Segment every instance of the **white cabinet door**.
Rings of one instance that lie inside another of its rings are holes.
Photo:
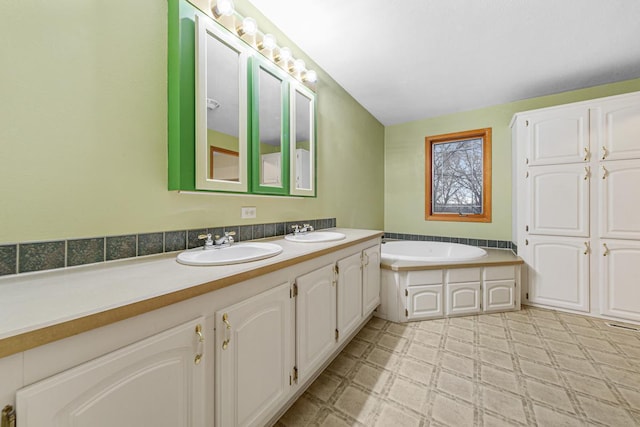
[[[205,390],[205,366],[209,357],[203,354],[205,344],[199,340],[196,330],[197,325],[204,326],[204,319],[200,318],[126,347],[19,390],[17,394],[17,418],[21,427],[71,426],[75,427],[150,426],[204,426],[204,412],[207,401]],[[202,355],[196,365],[196,355]]]
[[[573,163],[583,163],[589,160],[589,107],[580,106],[538,113],[530,117],[526,117],[525,124],[528,130],[528,165],[538,165]]]
[[[496,281],[485,281],[483,284],[483,311],[487,312],[508,310],[515,308],[515,296],[516,284],[515,280],[500,280]]]
[[[608,101],[602,105],[602,147],[600,147],[600,159],[608,160],[629,159],[636,159],[640,158],[640,95],[636,95],[628,97]]]
[[[290,294],[290,285],[286,283],[222,310],[216,312],[216,367],[215,372],[216,400],[216,426],[251,426],[264,425],[275,413],[288,397],[293,366],[293,299]]]
[[[601,240],[599,253],[601,281],[602,288],[601,295],[602,300],[600,313],[628,320],[640,321],[640,242],[632,241],[623,241]]]
[[[337,262],[338,273],[337,328],[339,332],[340,341],[344,340],[359,324],[362,317],[362,267],[361,254],[357,253],[346,258],[342,259]]]
[[[443,284],[431,285],[412,286],[407,289],[406,293],[407,299],[406,304],[407,310],[406,315],[409,320],[432,318],[438,318],[443,317],[444,313],[443,304]]]
[[[585,239],[554,237],[529,237],[529,253],[528,300],[533,303],[537,303],[555,307],[571,309],[581,311],[589,311],[589,282],[590,258],[589,241]]]
[[[621,161],[602,162],[600,166],[600,192],[601,196],[600,209],[600,237],[626,239],[640,239],[640,222],[637,217],[640,210],[640,160],[619,160]]]
[[[446,314],[451,315],[472,314],[480,312],[481,307],[480,282],[475,282],[473,283],[449,283],[446,285],[447,293],[447,307]]]
[[[530,234],[571,236],[589,237],[589,204],[590,172],[587,166],[579,164],[570,164],[568,165],[554,165],[529,168],[529,178],[530,210],[528,227]]]
[[[296,309],[296,365],[298,369],[299,382],[303,383],[309,375],[313,373],[336,348],[335,330],[336,326],[336,293],[334,269],[335,265],[331,264],[300,277],[296,279],[297,292]]]
[[[367,316],[372,313],[381,302],[380,249],[380,245],[378,245],[363,250],[363,259],[364,264],[363,271],[363,316]]]

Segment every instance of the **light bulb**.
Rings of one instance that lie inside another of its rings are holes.
[[[289,62],[292,56],[292,54],[290,49],[286,47],[283,47],[279,49],[279,53],[276,57],[276,61],[279,61],[285,63],[285,64]]]
[[[303,80],[310,83],[315,83],[317,80],[317,73],[313,70],[307,70],[303,77]]]
[[[298,73],[302,73],[305,69],[305,62],[301,59],[296,59],[293,64],[293,71],[294,71]]]
[[[245,35],[251,36],[255,35],[257,32],[257,24],[254,18],[247,17],[243,19],[242,24],[240,27],[238,27],[237,31],[240,37],[241,36]]]
[[[231,16],[234,12],[234,5],[232,0],[218,0],[215,6],[211,9],[215,17],[218,18],[222,16]]]
[[[259,48],[262,49],[274,50],[277,46],[276,41],[276,37],[271,34],[265,34],[262,39],[262,40],[259,45]]]

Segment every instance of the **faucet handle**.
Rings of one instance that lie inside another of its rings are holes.
[[[236,232],[235,231],[231,231],[229,232],[225,232],[225,236],[235,236],[236,234]]]
[[[312,231],[315,229],[309,224],[304,224],[303,227],[308,231]]]
[[[207,240],[211,239],[212,235],[210,234],[202,234],[198,235],[198,237],[199,240],[207,239]]]
[[[291,225],[291,227],[293,230],[293,234],[296,234],[300,232],[300,226],[297,224],[293,224],[295,225]]]

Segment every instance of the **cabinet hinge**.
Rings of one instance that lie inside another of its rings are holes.
[[[529,163],[529,159],[527,158],[525,158],[525,164],[528,165]]]
[[[0,423],[1,427],[16,427],[16,415],[15,410],[12,405],[6,405],[3,409],[1,415]]]
[[[339,339],[339,330],[337,329],[335,329],[335,340],[338,341]]]
[[[290,298],[292,298],[297,297],[298,293],[298,288],[296,283],[294,283],[290,291]]]
[[[409,297],[408,296],[408,289],[405,289],[405,296]]]
[[[292,384],[292,377],[290,374],[289,379],[289,383],[291,387]]]
[[[405,316],[408,317],[408,309],[405,309]]]
[[[529,121],[527,120],[525,120],[525,126],[529,126]]]
[[[294,366],[293,371],[293,381],[297,383],[298,379],[298,370],[296,366]]]
[[[528,232],[529,231],[529,227],[527,224],[525,227],[525,231]]]
[[[525,297],[528,301],[529,297],[529,295],[530,294],[526,293]]]
[[[339,274],[339,268],[337,264],[334,266],[334,270],[336,274]]]

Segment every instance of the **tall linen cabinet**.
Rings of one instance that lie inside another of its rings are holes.
[[[640,322],[640,91],[628,94],[517,113],[511,123],[513,147],[513,236],[520,255],[527,265],[523,275],[523,301],[528,304],[616,319]]]

